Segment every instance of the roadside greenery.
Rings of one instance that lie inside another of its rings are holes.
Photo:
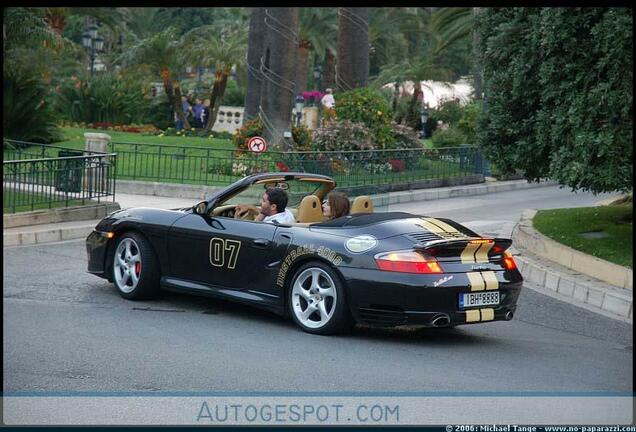
[[[488,104],[477,138],[486,155],[505,172],[523,169],[528,179],[535,180],[548,177],[572,188],[596,192],[629,191],[633,188],[633,19],[631,8],[532,8],[484,8],[477,21],[486,97]]]
[[[624,266],[632,268],[633,258],[633,206],[631,202],[628,204],[579,208],[540,210],[533,219],[534,227],[540,232],[558,242],[590,255]],[[583,233],[595,233],[598,238],[585,237]]]

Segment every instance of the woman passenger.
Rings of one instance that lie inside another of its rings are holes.
[[[338,218],[344,216],[349,215],[350,211],[350,202],[347,196],[344,193],[335,191],[328,194],[326,198],[322,203],[323,215],[329,220]]]

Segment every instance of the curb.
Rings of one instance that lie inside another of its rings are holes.
[[[3,233],[3,247],[10,246],[28,245],[55,242],[83,238],[87,237],[93,230],[99,220],[86,221],[81,225],[76,225],[63,227],[36,229],[31,229],[27,231],[21,232]]]
[[[187,198],[203,200],[212,193],[224,187],[217,187],[201,185],[193,185],[169,183],[122,180],[116,180],[116,192],[127,194],[145,195],[175,198]]]
[[[369,195],[375,207],[385,207],[392,204],[396,204],[419,201],[424,201],[477,195],[543,187],[553,186],[559,183],[552,181],[543,181],[539,183],[530,183],[525,180],[513,180],[502,182],[491,182],[474,185],[445,187],[439,188],[386,193],[385,194]]]
[[[74,221],[82,221],[100,219],[112,212],[120,209],[119,203],[115,202],[105,203],[41,210],[3,215],[3,229],[25,226],[29,226]]]
[[[537,242],[533,243],[527,233],[530,230],[534,231],[531,222],[536,210],[525,210],[520,221],[513,230],[513,244],[520,255],[515,256],[520,271],[527,282],[539,288],[529,288],[569,303],[615,319],[633,322],[633,290],[613,285],[589,275],[584,275],[576,269],[569,268],[552,261],[552,253],[536,249]],[[579,252],[579,254],[590,257]]]
[[[524,286],[566,302],[609,317],[623,321],[633,322],[633,292],[618,288],[589,279],[584,279],[579,276],[565,273],[551,265],[542,265],[537,257],[532,257],[526,252],[522,252],[522,255],[515,256],[521,273],[525,280],[539,288],[535,288],[531,285]]]
[[[515,246],[525,249],[532,253],[546,258],[560,265],[592,278],[598,279],[611,285],[633,291],[633,270],[598,258],[584,253],[559,243],[540,233],[533,228],[532,220],[536,213],[535,209],[527,209],[522,213],[521,218],[513,231]]]

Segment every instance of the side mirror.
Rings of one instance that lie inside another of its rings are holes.
[[[198,203],[194,206],[194,210],[196,214],[203,215],[207,214],[208,205],[206,201],[203,201]]]

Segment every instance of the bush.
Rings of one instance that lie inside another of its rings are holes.
[[[384,97],[379,92],[369,88],[358,88],[353,90],[341,93],[335,95],[336,101],[335,109],[338,120],[347,120],[354,123],[362,123],[370,130],[375,147],[380,149],[395,148],[395,142],[392,131],[391,122],[391,114],[389,105]]]
[[[311,131],[306,127],[301,125],[297,127],[292,125],[292,137],[295,144],[294,150],[299,151],[311,151]]]
[[[361,123],[357,123],[347,120],[336,121],[314,131],[312,137],[312,141],[314,149],[319,151],[358,150],[370,150],[374,148],[369,128]]]
[[[263,132],[263,125],[259,117],[253,119],[248,121],[240,128],[236,131],[232,139],[237,150],[239,154],[250,151],[247,147],[247,141],[251,138],[255,136],[262,136]]]
[[[422,143],[419,139],[417,132],[408,126],[396,124],[392,124],[394,137],[396,144],[396,148],[407,149],[416,149],[424,147]],[[413,151],[406,151],[404,152],[391,152],[390,155],[393,158],[388,161],[392,166],[394,171],[402,171],[405,169],[411,169],[415,168],[420,155]]]
[[[457,128],[461,131],[466,138],[467,143],[471,144],[475,144],[476,140],[475,136],[477,127],[481,113],[481,105],[479,101],[474,101],[464,107],[462,111],[462,116],[457,124]]]
[[[433,146],[437,148],[444,147],[454,147],[459,145],[466,144],[466,138],[462,132],[458,128],[454,127],[450,127],[447,129],[438,129],[433,132],[432,139]]]
[[[3,134],[4,138],[41,143],[49,143],[61,140],[63,136],[56,125],[58,119],[55,111],[50,103],[51,97],[49,90],[37,73],[25,67],[5,65],[3,80]]]
[[[224,94],[219,105],[234,106],[243,106],[245,102],[245,90],[238,85],[235,80],[229,79]]]
[[[442,121],[446,124],[451,126],[455,126],[458,124],[464,113],[464,110],[460,104],[458,100],[447,100],[439,104],[437,108],[433,110],[435,118]]]

